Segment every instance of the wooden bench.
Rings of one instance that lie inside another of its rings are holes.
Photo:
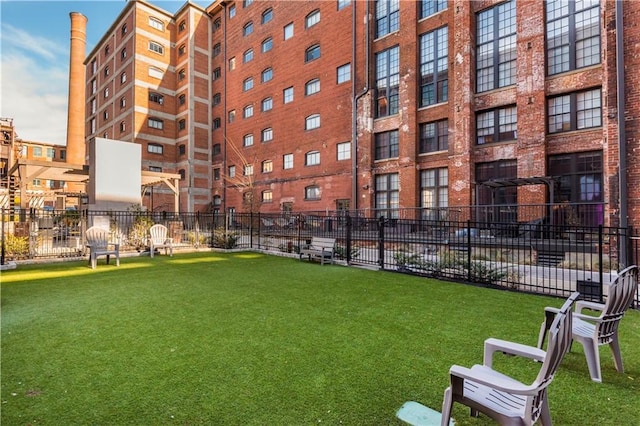
[[[307,256],[310,261],[312,257],[316,258],[320,258],[321,264],[324,264],[325,259],[330,259],[332,265],[334,263],[334,259],[336,239],[334,238],[312,237],[311,243],[307,246],[300,249],[300,259],[301,261],[303,256]]]

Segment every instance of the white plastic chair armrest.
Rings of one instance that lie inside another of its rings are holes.
[[[484,365],[488,367],[492,367],[493,355],[496,352],[503,352],[511,355],[515,355],[539,361],[543,361],[546,355],[546,351],[538,348],[526,345],[493,338],[489,339],[485,340],[484,351]]]
[[[584,309],[588,309],[596,311],[603,311],[605,307],[605,305],[601,303],[586,301],[577,301],[575,305],[575,312],[582,313],[580,312]]]
[[[528,386],[512,379],[506,380],[494,375],[483,374],[479,371],[456,365],[453,365],[449,370],[450,375],[474,382],[497,390],[515,394],[527,395],[538,390],[538,386]]]
[[[574,318],[577,318],[587,322],[596,323],[601,323],[602,321],[602,316],[597,316],[587,315],[576,312],[574,312],[573,315]]]

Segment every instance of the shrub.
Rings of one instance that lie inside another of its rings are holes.
[[[213,247],[228,249],[232,249],[236,247],[238,239],[238,236],[236,232],[230,231],[221,227],[215,229],[214,232],[212,242]]]
[[[26,258],[29,253],[29,237],[25,236],[21,238],[11,234],[5,235],[5,254],[7,258],[12,259],[17,259]]]

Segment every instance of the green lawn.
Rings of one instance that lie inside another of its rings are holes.
[[[395,412],[405,401],[414,400],[439,410],[451,365],[481,363],[484,338],[497,337],[535,345],[545,305],[561,306],[560,299],[488,289],[392,273],[317,264],[254,253],[193,253],[166,257],[122,259],[119,269],[100,260],[96,271],[81,262],[21,266],[16,270],[2,273],[2,306],[1,425],[187,425],[204,424],[237,425],[398,425]],[[637,425],[640,413],[640,312],[632,311],[623,319],[620,334],[626,373],[616,373],[608,347],[601,347],[603,384],[590,381],[582,347],[577,343],[565,359],[549,391],[552,418],[557,425]],[[497,368],[524,380],[532,380],[540,365],[514,358],[498,357]],[[458,424],[492,424],[486,417],[471,419],[465,407],[454,405],[454,416]]]

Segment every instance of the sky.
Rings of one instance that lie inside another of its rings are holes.
[[[70,32],[69,12],[79,12],[88,17],[86,54],[92,50],[126,5],[126,0],[94,1],[54,1],[0,0],[0,118],[12,118],[17,135],[21,139],[62,145],[66,144],[66,133]],[[176,12],[186,1],[147,1],[171,13]],[[203,7],[210,5],[212,1],[191,1]]]

